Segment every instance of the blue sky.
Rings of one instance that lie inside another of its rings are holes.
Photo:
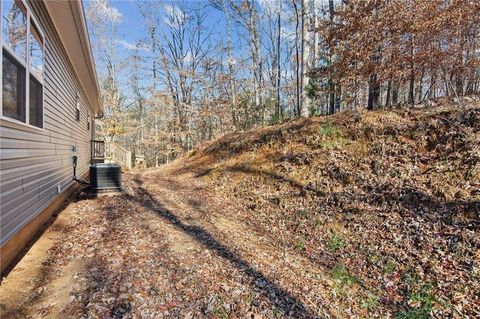
[[[114,8],[118,10],[122,17],[122,21],[118,25],[119,33],[119,37],[123,37],[123,40],[133,45],[142,35],[144,26],[142,25],[143,18],[139,12],[137,6],[136,1],[132,0],[110,0],[110,5]],[[205,22],[205,27],[214,27],[215,31],[215,37],[226,37],[226,20],[222,11],[220,11],[208,6],[209,2],[208,0],[195,0],[171,1],[150,0],[146,1],[140,1],[146,4],[151,3],[162,3],[174,5],[186,4],[190,8],[207,6],[208,17]],[[231,21],[232,25],[232,37],[234,37],[234,45],[238,51],[242,47],[239,42],[237,31],[239,31],[238,26],[235,26],[234,21]],[[264,0],[259,3],[266,3],[273,2],[276,0]],[[90,0],[86,0],[87,7]],[[129,44],[123,43],[127,46]]]
[[[138,1],[128,0],[108,0],[108,7],[101,7],[101,15],[107,15],[113,17],[117,30],[115,41],[119,58],[128,66],[123,71],[118,73],[119,81],[125,95],[129,96],[131,91],[128,85],[129,71],[129,65],[127,58],[137,49],[138,54],[145,58],[152,58],[151,52],[141,45],[142,37],[146,37],[144,21],[138,7]],[[205,7],[206,18],[202,25],[205,29],[212,29],[213,33],[210,40],[210,45],[216,48],[226,47],[227,37],[227,23],[223,12],[210,6],[208,0],[163,0],[141,1],[143,6],[151,6],[153,10],[159,10],[161,16],[166,15],[165,10],[168,6],[172,8],[179,7],[190,9]],[[231,18],[233,53],[234,60],[237,65],[237,76],[250,77],[248,60],[249,54],[249,48],[246,30]],[[284,1],[284,6],[282,10],[282,33],[284,41],[282,41],[282,60],[286,60],[289,54],[286,50],[287,39],[293,39],[294,30],[291,21],[291,14],[288,2]],[[257,0],[256,4],[261,16],[261,24],[267,21],[263,19],[262,14],[269,10],[276,10],[279,0]],[[166,21],[160,20],[157,26],[157,31],[167,27]],[[104,0],[84,0],[86,10],[93,1],[106,1]],[[264,41],[262,47],[262,54],[265,54],[269,41]],[[103,74],[101,65],[97,62],[97,68],[99,75]],[[144,85],[148,84],[148,78],[144,77]],[[226,59],[226,55],[222,55],[221,59]],[[261,26],[259,32],[264,32]]]
[[[122,40],[127,43],[134,44],[141,35],[143,26],[142,23],[142,18],[137,9],[135,2],[131,1],[113,1],[112,6],[118,10],[122,16],[122,21],[118,25],[120,41]],[[120,45],[123,49],[127,49],[124,46]]]
[[[110,3],[112,7],[117,9],[122,16],[122,20],[118,25],[119,35],[120,41],[123,40],[120,45],[124,49],[130,46],[127,44],[134,44],[142,36],[144,27],[143,22],[143,18],[139,12],[135,1],[119,0],[114,0]],[[215,27],[217,37],[218,36],[224,36],[225,24],[223,13],[210,7],[208,11],[208,18],[205,22],[207,27]],[[188,6],[201,6],[208,5],[208,1],[193,1],[182,1]],[[163,1],[164,3],[173,5],[180,4],[180,1]],[[146,5],[150,2],[160,2],[158,1],[143,1]]]
[[[115,11],[114,14],[118,14],[120,18],[117,24],[118,31],[117,38],[117,46],[120,54],[126,54],[133,50],[138,43],[145,34],[144,29],[143,18],[138,9],[137,4],[139,1],[130,0],[110,0],[110,6]],[[214,32],[212,40],[226,39],[226,23],[225,18],[222,12],[211,7],[207,8],[207,18],[204,24],[205,28],[213,28]],[[192,8],[197,7],[208,6],[208,1],[193,0],[181,1],[159,1],[152,0],[148,1],[140,1],[144,4],[148,5],[149,3],[156,4],[161,3],[175,5],[182,3]],[[238,51],[242,47],[239,41],[238,35],[233,32],[234,41],[234,45]],[[92,0],[84,0],[85,8],[88,8],[89,4]],[[161,28],[166,26],[160,24],[159,27]],[[144,50],[140,46],[140,52]],[[234,24],[231,29],[235,29]]]
[[[134,1],[120,0],[109,0],[108,14],[114,16],[116,21],[117,35],[115,40],[120,60],[125,59],[133,53],[137,47],[139,56],[150,57],[151,53],[140,45],[142,37],[146,36],[145,27],[142,16],[139,11],[138,6],[138,2]],[[208,6],[208,1],[187,1],[143,1],[142,5],[152,4],[152,9],[162,10],[163,6],[158,6],[159,3],[174,6],[184,4],[188,8],[207,6],[207,17],[203,25],[207,29],[213,28],[213,32],[211,40],[212,43],[217,43],[221,40],[226,41],[226,21],[223,12]],[[246,49],[242,44],[237,31],[243,32],[237,29],[232,35],[234,38],[234,46],[235,54],[240,55],[244,53],[241,51]],[[119,74],[122,88],[128,94],[129,89],[126,84],[128,80],[128,73],[126,74]],[[86,10],[93,0],[84,0]],[[166,24],[160,20],[159,28],[166,28]],[[97,61],[97,68],[100,74],[102,73],[101,66]],[[231,29],[235,29],[234,24]]]

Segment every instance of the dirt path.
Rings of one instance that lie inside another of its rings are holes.
[[[127,190],[126,194],[93,198],[83,194],[67,208],[2,283],[0,298],[3,318],[83,317],[122,318],[290,318],[339,317],[338,313],[349,313],[335,301],[334,283],[320,266],[315,265],[294,250],[284,248],[282,239],[260,234],[246,224],[244,213],[232,204],[217,198],[195,179],[187,176],[173,176],[161,171],[126,176]]]

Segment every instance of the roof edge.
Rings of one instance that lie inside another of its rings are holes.
[[[101,92],[97,75],[95,61],[93,55],[93,51],[91,45],[90,38],[86,21],[86,18],[82,0],[78,0],[80,1],[75,1],[72,3],[76,3],[78,8],[77,8],[81,18],[80,20],[83,34],[86,53],[87,58],[90,65],[92,69],[91,71],[91,75],[95,84],[96,92],[97,113],[103,113],[103,106],[101,100]]]
[[[102,114],[103,110],[98,79],[87,27],[85,14],[82,2],[81,0],[65,1],[45,0],[44,3],[46,9],[49,14],[72,66],[89,103],[93,109],[95,114]],[[68,34],[68,30],[75,30],[73,34],[75,38],[72,39],[72,33]],[[66,20],[65,12],[70,15],[70,19]]]

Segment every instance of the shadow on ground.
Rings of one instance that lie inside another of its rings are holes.
[[[143,182],[139,179],[135,177],[134,181],[138,187],[135,195],[126,195],[129,200],[140,202],[146,208],[152,211],[164,220],[178,229],[182,231],[196,241],[213,251],[219,256],[230,262],[233,266],[240,270],[249,277],[251,287],[255,285],[270,302],[271,306],[281,310],[287,316],[297,318],[316,318],[302,302],[288,292],[277,285],[264,275],[235,254],[226,246],[218,241],[214,236],[201,227],[188,225],[184,224],[174,213],[167,209],[160,203],[142,186]]]

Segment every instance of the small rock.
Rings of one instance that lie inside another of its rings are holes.
[[[207,314],[209,313],[213,313],[215,309],[215,302],[216,298],[213,296],[212,295],[209,299],[208,304],[206,308],[206,312]]]
[[[227,284],[223,283],[221,284],[220,285],[220,286],[223,290],[227,292],[231,289]]]
[[[267,284],[267,282],[264,278],[260,278],[255,281],[255,285],[260,288],[264,288]]]
[[[459,199],[467,197],[468,195],[466,191],[462,189],[461,189],[457,191],[454,196],[455,196],[456,199]]]
[[[183,284],[181,282],[177,282],[175,285],[175,287],[178,291],[179,290],[183,288]]]
[[[47,290],[47,287],[43,286],[42,286],[38,288],[37,287],[36,293],[40,295],[41,294]]]
[[[237,298],[241,296],[242,292],[241,290],[237,288],[238,289],[234,289],[232,292],[232,296],[233,298]]]
[[[228,303],[224,303],[223,307],[228,314],[231,310],[231,305]]]

